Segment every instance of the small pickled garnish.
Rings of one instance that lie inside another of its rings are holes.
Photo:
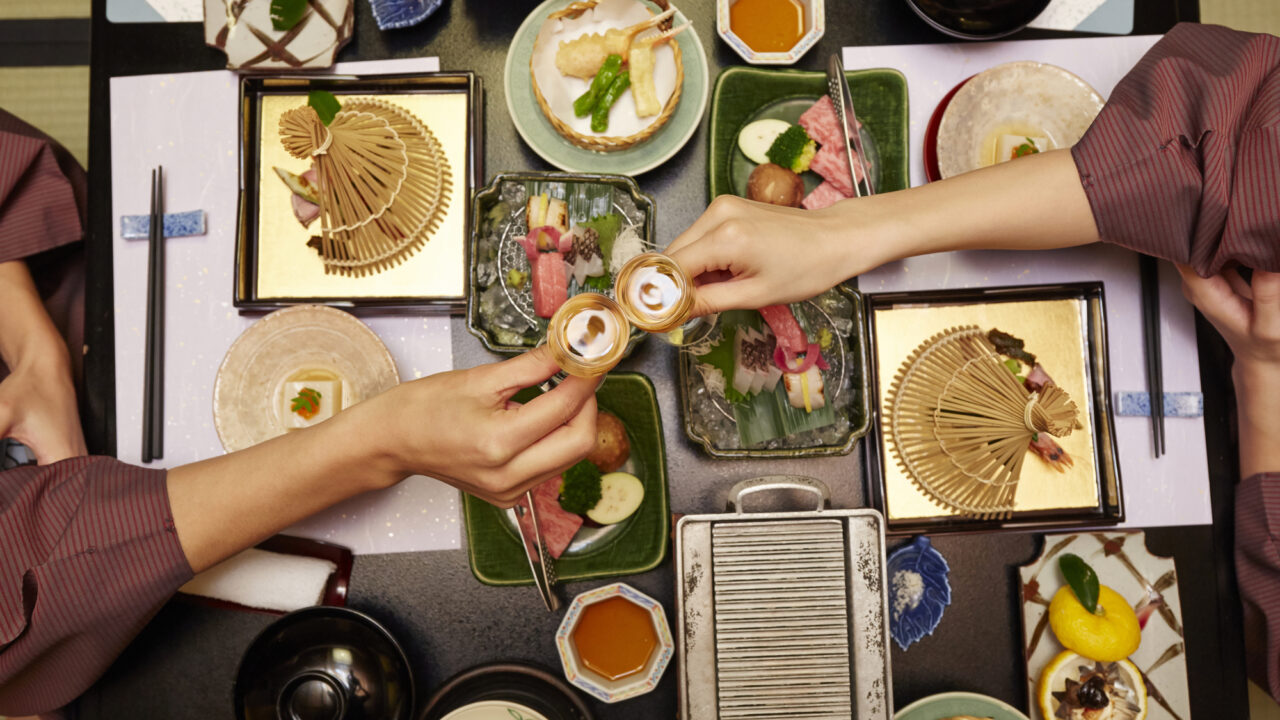
[[[1093,674],[1080,686],[1077,692],[1077,698],[1081,707],[1093,710],[1104,708],[1111,704],[1108,685],[1105,677],[1100,674]]]
[[[320,407],[321,395],[319,391],[305,386],[291,401],[291,411],[308,420],[315,416],[319,411]]]

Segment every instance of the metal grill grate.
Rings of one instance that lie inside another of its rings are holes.
[[[713,594],[719,714],[722,720],[788,720],[853,717],[852,699],[847,556],[843,524],[840,520],[805,520],[767,523],[716,523],[712,529]]]

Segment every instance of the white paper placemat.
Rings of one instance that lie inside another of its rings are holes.
[[[117,454],[126,463],[140,461],[148,242],[121,239],[118,217],[149,212],[150,169],[165,166],[167,211],[200,210],[207,212],[207,236],[168,239],[166,247],[165,438],[164,458],[151,467],[172,467],[223,453],[212,422],[212,381],[229,345],[256,319],[241,316],[231,304],[238,186],[238,76],[230,71],[111,78],[114,285],[115,289]],[[359,554],[460,548],[458,491],[436,480],[415,476],[388,490],[357,497],[290,528],[287,533],[343,544]],[[388,346],[404,382],[452,368],[449,319],[403,315],[362,318]],[[433,72],[440,68],[437,57],[337,64],[336,73]]]
[[[859,286],[863,293],[1087,281],[1102,281],[1105,285],[1112,390],[1146,390],[1140,287],[1136,254],[1118,247],[1100,244],[1081,248],[1041,252],[985,251],[943,253],[886,265],[860,277]],[[1009,42],[844,48],[843,57],[846,69],[892,67],[906,75],[909,97],[911,185],[924,184],[923,136],[931,114],[946,93],[965,78],[999,63],[1032,59],[1058,65],[1078,74],[1105,97],[1159,37],[1141,37],[1038,40]],[[1187,419],[1165,418],[1167,453],[1158,460],[1153,457],[1150,418],[1115,417],[1127,521],[1125,528],[1212,523],[1203,418]],[[1201,391],[1193,308],[1182,296],[1176,268],[1161,262],[1161,312],[1164,386],[1167,391]]]

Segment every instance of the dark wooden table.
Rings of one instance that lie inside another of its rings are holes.
[[[561,617],[544,612],[532,588],[493,588],[478,583],[468,570],[465,550],[357,557],[349,604],[380,619],[402,640],[414,665],[420,704],[450,675],[482,662],[512,659],[559,667],[551,637]],[[1236,471],[1230,426],[1229,355],[1216,334],[1200,321],[1201,367],[1206,406],[1207,424],[1214,525],[1148,529],[1151,551],[1176,557],[1180,579],[1193,712],[1198,719],[1247,717],[1239,604],[1231,559],[1233,481]],[[1032,533],[935,536],[934,543],[951,562],[954,600],[936,633],[905,652],[893,651],[894,696],[898,706],[945,689],[984,692],[1025,708],[1027,701],[1021,649],[1016,568],[1039,553],[1040,535]],[[198,24],[114,25],[105,20],[105,0],[94,0],[92,47],[91,171],[88,312],[88,439],[95,452],[114,453],[114,357],[112,308],[109,77],[223,68],[225,56],[205,47]],[[232,718],[231,689],[240,654],[271,616],[216,610],[175,602],[166,606],[78,706],[81,718]],[[357,0],[357,39],[339,55],[341,60],[439,55],[443,70],[475,70],[485,83],[485,176],[512,169],[552,169],[521,142],[508,116],[502,89],[502,68],[510,39],[535,0],[448,0],[439,12],[417,28],[381,33],[372,20],[367,0]],[[838,507],[865,505],[861,450],[841,459],[712,462],[683,437],[674,387],[674,353],[657,343],[647,343],[622,367],[650,374],[657,386],[668,448],[673,510],[681,513],[722,510],[725,492],[735,480],[773,472],[816,476],[831,484]],[[797,66],[819,70],[826,56],[846,45],[946,42],[898,0],[828,0],[826,36]],[[706,122],[683,151],[663,166],[637,179],[657,201],[659,242],[667,242],[696,218],[706,204]],[[599,718],[659,718],[676,714],[676,674],[672,668],[654,693],[616,706],[594,705]],[[1178,21],[1199,19],[1196,0],[1137,0],[1136,34],[1163,33]],[[715,36],[713,0],[685,0],[683,7],[707,47],[713,75],[739,59]],[[657,570],[625,580],[666,602],[670,617],[675,602],[670,561]],[[455,318],[452,337],[455,366],[464,367],[494,360]],[[603,583],[587,581],[563,588],[566,597]],[[1017,37],[1054,37],[1068,34],[1028,31]]]

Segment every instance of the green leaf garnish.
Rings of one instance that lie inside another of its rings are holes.
[[[341,108],[339,101],[332,93],[320,90],[313,90],[308,93],[308,105],[313,108],[323,124],[328,126]]]
[[[1059,558],[1059,567],[1077,599],[1086,610],[1093,614],[1097,614],[1100,583],[1094,569],[1077,555],[1066,553]]]
[[[612,280],[607,273],[599,276],[589,276],[585,278],[583,285],[584,289],[602,293],[606,293],[612,286]]]
[[[274,31],[284,32],[293,29],[301,20],[306,13],[308,6],[307,0],[271,0],[270,15]]]

